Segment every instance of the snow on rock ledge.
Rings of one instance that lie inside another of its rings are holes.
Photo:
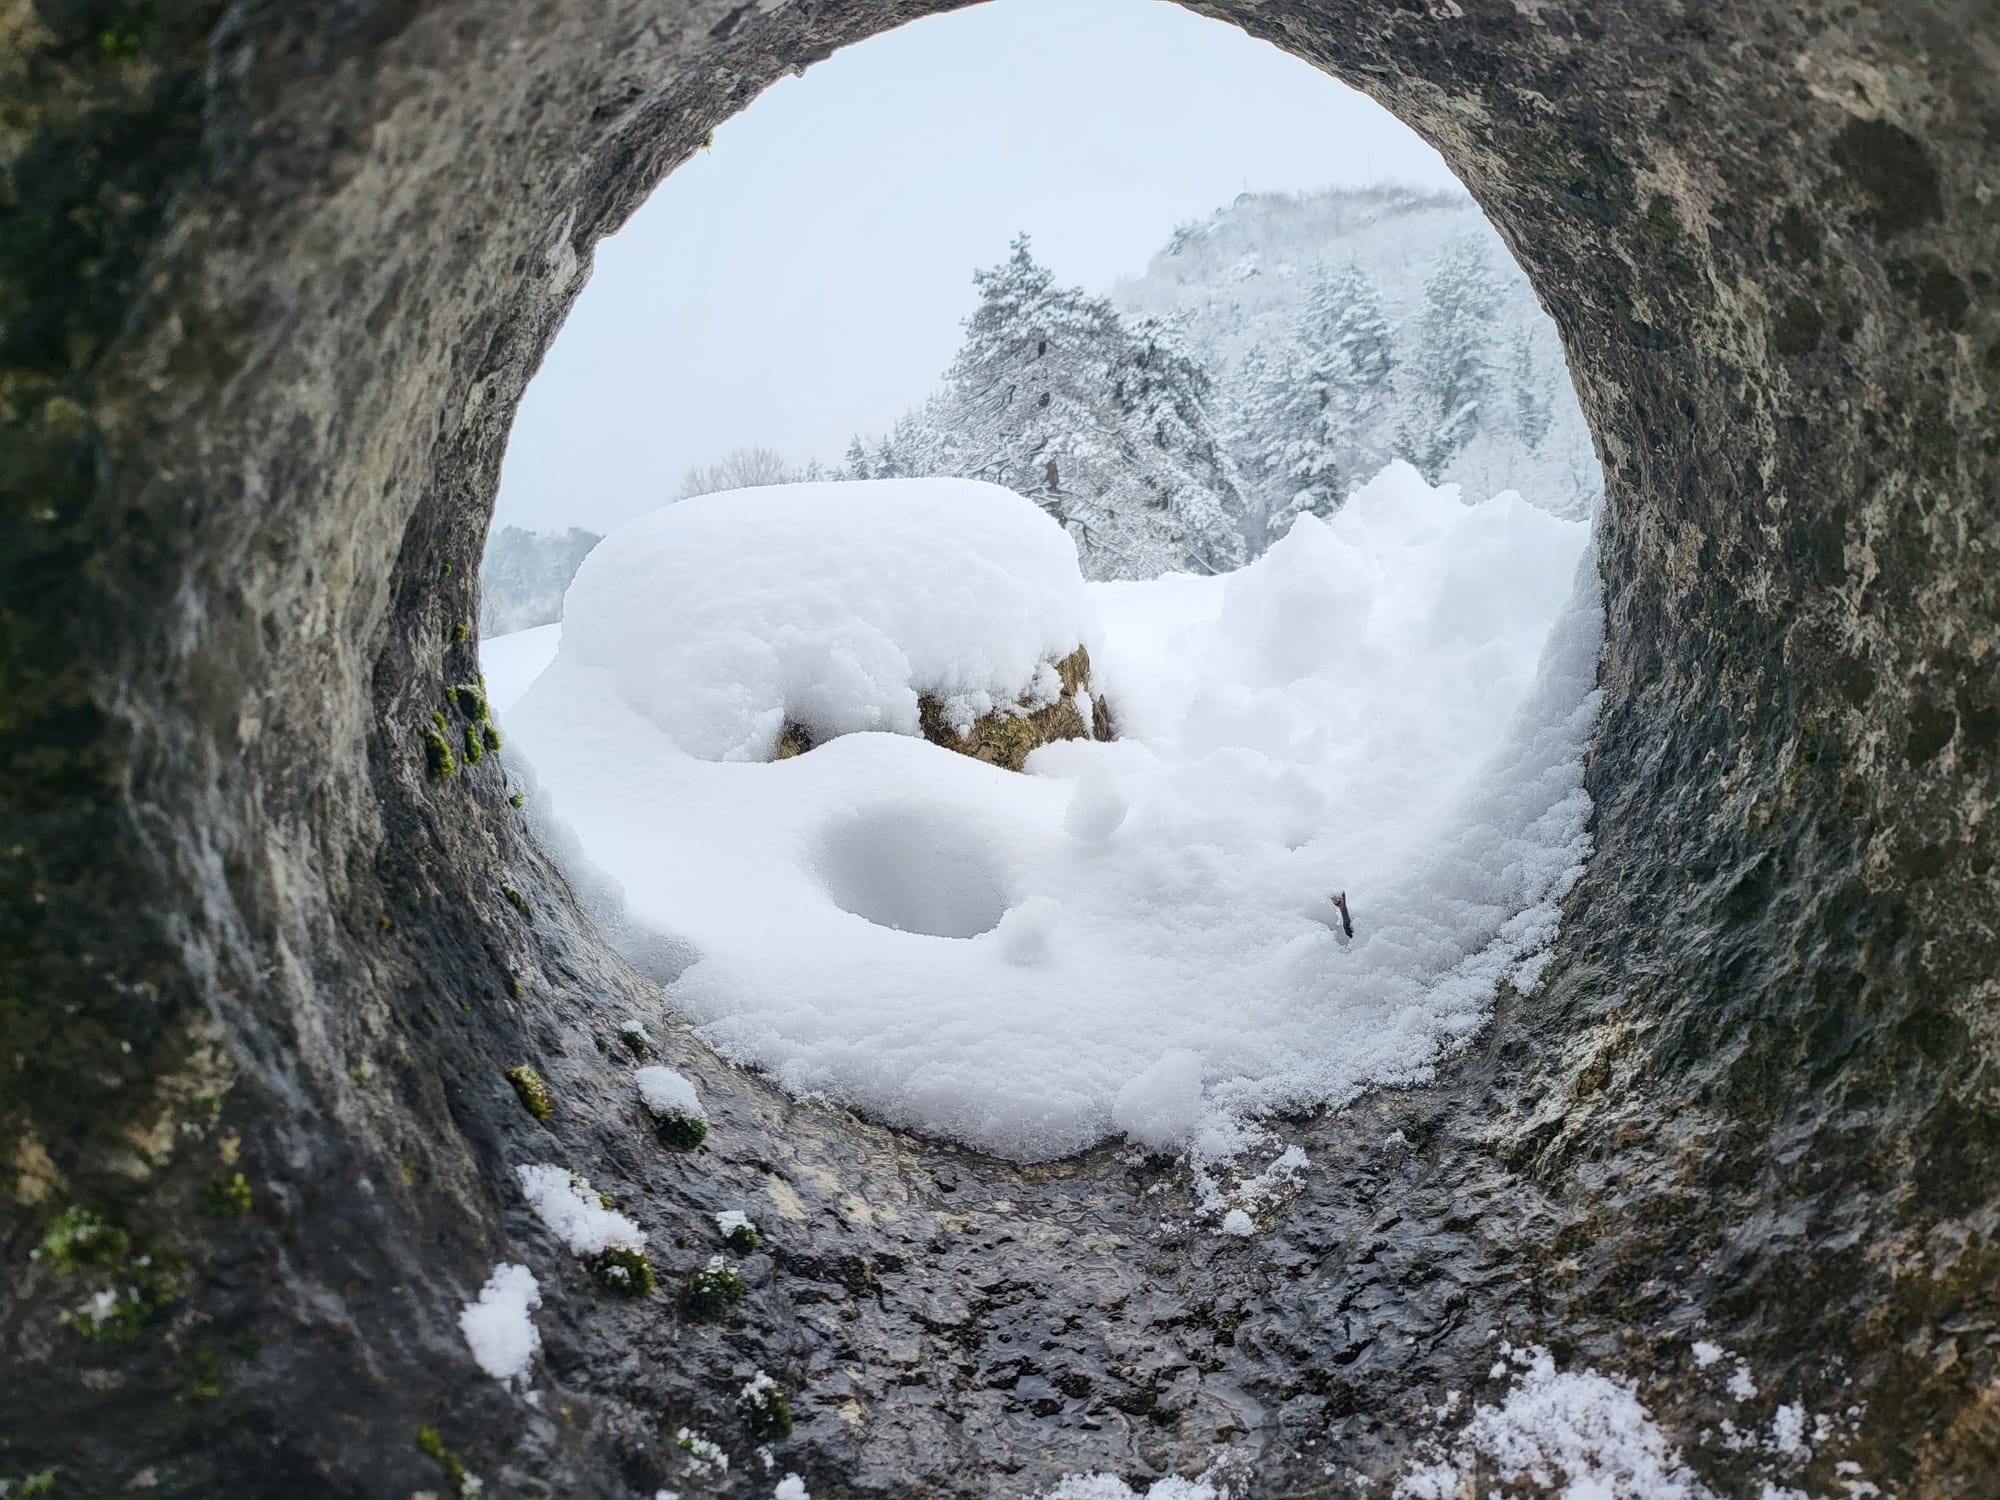
[[[704,495],[650,513],[613,532],[587,557],[568,593],[557,668],[604,673],[619,698],[697,760],[758,761],[862,730],[917,735],[925,719],[965,737],[984,717],[1017,705],[1081,719],[1086,733],[1093,714],[1076,709],[1097,629],[1070,537],[1032,503],[998,486],[953,478],[785,485]]]

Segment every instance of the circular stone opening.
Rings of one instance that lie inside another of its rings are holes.
[[[1011,903],[997,854],[981,830],[952,807],[933,805],[882,807],[865,810],[831,825],[823,836],[812,865],[829,896],[840,908],[873,924],[907,933],[958,939],[970,939],[995,928]]]

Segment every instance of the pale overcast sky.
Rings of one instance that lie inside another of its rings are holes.
[[[1020,230],[1063,281],[1106,292],[1119,275],[1139,273],[1176,224],[1204,216],[1240,193],[1399,181],[1432,188],[1457,185],[1438,155],[1366,98],[1273,47],[1161,0],[994,0],[867,41],[771,88],[662,185],[620,235],[598,247],[595,274],[526,396],[510,443],[495,524],[602,530],[668,501],[683,470],[740,444],[766,443],[794,461],[840,459],[853,431],[878,434],[931,390],[953,355],[973,299],[971,271],[1001,261]]]

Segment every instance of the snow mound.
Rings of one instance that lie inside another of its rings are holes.
[[[966,480],[928,479],[784,485],[698,496],[648,514],[612,533],[585,559],[566,597],[558,656],[564,667],[601,669],[609,689],[689,756],[707,760],[769,760],[787,723],[802,725],[815,743],[865,729],[917,735],[920,694],[938,699],[948,718],[965,722],[1030,695],[1044,666],[1095,640],[1089,607],[1071,539],[1032,503],[997,486]]]
[[[1242,1122],[1343,1102],[1371,1084],[1418,1082],[1483,1024],[1501,982],[1529,985],[1590,845],[1581,759],[1595,718],[1603,611],[1588,531],[1506,493],[1472,505],[1394,464],[1325,522],[1306,515],[1256,563],[1228,576],[1080,585],[1061,530],[1026,502],[963,483],[838,484],[690,500],[603,542],[577,575],[557,656],[505,716],[510,748],[533,761],[538,816],[560,819],[577,887],[622,903],[600,922],[626,952],[652,945],[670,1005],[728,1057],[896,1124],[1023,1160],[1049,1160],[1121,1132],[1148,1150],[1213,1156],[1256,1137]],[[1085,637],[1121,738],[1043,744],[1016,775],[909,735],[919,691],[1014,695]],[[794,759],[754,763],[807,702],[847,732]],[[1329,897],[1344,890],[1356,929],[1347,937]]]
[[[484,1285],[476,1301],[466,1304],[459,1317],[460,1327],[477,1364],[490,1377],[508,1384],[525,1377],[541,1339],[529,1312],[542,1304],[537,1280],[525,1265],[500,1264]]]
[[[656,1118],[674,1116],[705,1122],[708,1118],[692,1081],[676,1070],[658,1065],[639,1069],[633,1077],[646,1109]]]
[[[539,1164],[518,1166],[517,1174],[528,1202],[542,1222],[579,1257],[595,1256],[609,1249],[642,1250],[647,1236],[631,1219],[603,1205],[585,1180],[559,1167]]]

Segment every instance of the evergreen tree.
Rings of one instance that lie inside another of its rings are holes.
[[[1160,320],[1147,318],[1133,327],[1128,349],[1114,373],[1113,400],[1130,449],[1127,483],[1142,493],[1151,509],[1165,513],[1166,533],[1195,571],[1220,572],[1245,562],[1244,507],[1233,464],[1219,436],[1212,377],[1188,350],[1177,329]]]
[[[931,429],[950,433],[950,461],[956,472],[1007,486],[1035,500],[1072,532],[1087,576],[1140,578],[1180,569],[1211,571],[1240,564],[1244,550],[1235,522],[1242,508],[1228,459],[1217,439],[1208,377],[1168,327],[1151,323],[1129,331],[1108,300],[1057,285],[1021,236],[1006,263],[974,274],[980,297]]]
[[[1484,246],[1468,236],[1448,241],[1427,279],[1398,441],[1399,452],[1435,484],[1452,458],[1499,415],[1490,410],[1493,391],[1492,327],[1499,305],[1499,288]]]
[[[906,473],[891,437],[885,437],[878,445],[873,462],[873,477],[879,479],[903,477]]]
[[[1512,378],[1514,389],[1513,433],[1530,453],[1538,450],[1552,423],[1554,402],[1553,393],[1539,373],[1534,358],[1530,328],[1523,326],[1517,329],[1514,341]]]
[[[1237,443],[1254,478],[1264,514],[1273,520],[1300,512],[1329,515],[1352,489],[1373,475],[1390,457],[1380,437],[1392,399],[1393,340],[1375,285],[1353,264],[1336,273],[1318,273],[1288,338],[1268,355],[1255,349],[1242,370]]]
[[[841,478],[852,480],[865,480],[872,477],[870,465],[862,439],[857,433],[851,440],[847,450],[845,464],[841,472]]]

